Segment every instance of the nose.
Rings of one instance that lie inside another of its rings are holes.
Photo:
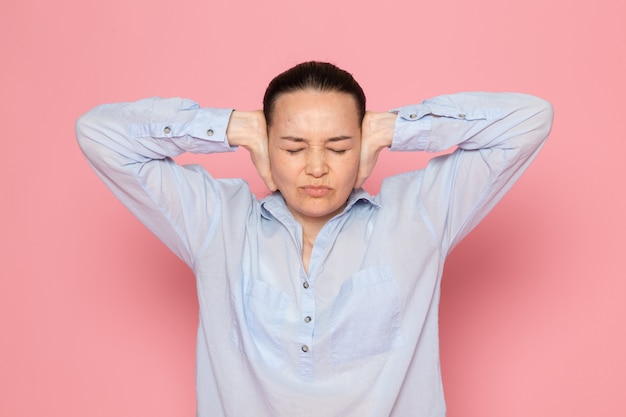
[[[328,167],[324,150],[309,150],[307,153],[305,171],[307,174],[317,178],[322,176],[328,172]]]

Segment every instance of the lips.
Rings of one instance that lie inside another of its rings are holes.
[[[305,195],[312,197],[317,197],[317,198],[326,196],[331,190],[331,188],[327,186],[321,186],[307,185],[309,186],[305,186],[301,187],[301,189]]]

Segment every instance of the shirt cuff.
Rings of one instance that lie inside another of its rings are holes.
[[[226,142],[226,132],[231,114],[233,109],[202,108],[197,110],[194,118],[190,123],[188,133],[192,137],[213,142]]]
[[[432,124],[432,118],[429,114],[429,109],[423,105],[416,105],[389,110],[398,114],[394,129],[394,133],[390,150],[395,151],[422,151],[427,150]]]
[[[130,125],[130,135],[137,138],[144,137],[150,137],[158,139],[171,139],[180,147],[186,151],[194,153],[202,153],[225,152],[237,149],[227,144],[226,133],[232,109],[200,108],[195,104],[186,108],[178,109],[169,120],[164,117],[150,123]]]

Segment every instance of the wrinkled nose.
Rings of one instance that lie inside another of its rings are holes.
[[[306,173],[315,177],[319,177],[322,176],[328,172],[328,166],[327,164],[324,150],[312,150],[307,153],[306,164]]]

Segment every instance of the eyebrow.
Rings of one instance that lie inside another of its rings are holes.
[[[289,136],[281,136],[280,139],[295,142],[307,142],[310,141],[304,138]],[[328,142],[335,142],[352,139],[354,137],[350,136],[343,135],[339,136],[333,137],[327,139]]]

